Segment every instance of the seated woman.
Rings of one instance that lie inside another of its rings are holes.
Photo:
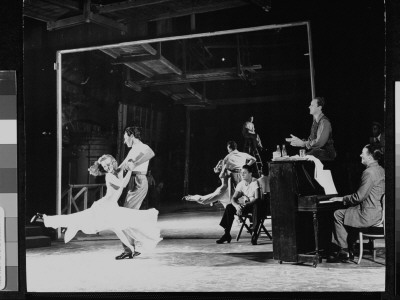
[[[342,197],[337,197],[331,198],[331,201],[339,201],[351,207],[344,209],[336,210],[334,214],[334,229],[332,237],[332,243],[340,248],[334,257],[330,257],[329,261],[333,262],[346,260],[354,258],[353,249],[353,245],[356,240],[354,228],[360,228],[369,227],[376,224],[382,218],[382,206],[381,201],[382,197],[385,192],[385,171],[380,165],[383,158],[383,154],[380,146],[374,145],[366,145],[363,149],[361,155],[361,163],[367,167],[363,172],[360,186],[355,193]],[[348,253],[343,249],[348,248]]]
[[[118,169],[116,160],[110,155],[103,155],[89,169],[90,174],[96,176],[105,174],[105,178],[107,190],[106,195],[102,198],[94,202],[92,206],[88,209],[83,211],[66,215],[61,215],[49,216],[44,214],[38,213],[31,219],[31,223],[36,222],[43,222],[46,227],[58,228],[63,227],[67,228],[64,238],[65,243],[69,242],[76,234],[80,230],[87,234],[94,234],[100,231],[109,230],[113,231],[118,237],[132,252],[128,259],[140,254],[140,252],[135,252],[135,246],[130,244],[127,237],[133,238],[138,244],[147,249],[152,249],[162,240],[157,224],[158,211],[154,208],[147,210],[136,210],[118,206],[117,202],[124,188],[128,183],[131,176],[131,170],[123,178],[123,171]]]
[[[224,207],[230,203],[228,185],[228,181],[229,177],[227,176],[225,171],[221,173],[223,162],[223,160],[220,160],[214,170],[215,173],[220,173],[219,177],[221,181],[221,185],[213,192],[209,194],[205,195],[188,195],[183,197],[182,200],[191,201],[197,202],[197,203],[205,205],[209,204],[212,205],[216,202],[220,202]]]

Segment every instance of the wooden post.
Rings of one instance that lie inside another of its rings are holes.
[[[190,109],[188,106],[186,109],[186,132],[185,151],[185,161],[184,186],[184,190],[183,188],[184,195],[188,194],[189,178],[189,169],[190,149]]]
[[[88,196],[88,188],[85,188],[84,197],[84,210],[88,209],[87,208]]]
[[[62,202],[61,190],[62,188],[62,57],[61,52],[57,51],[56,58],[55,68],[56,72],[57,92],[57,164],[56,187],[57,191],[56,204],[56,214],[61,216]],[[61,234],[61,230],[60,227],[57,231],[57,238],[60,238]],[[70,196],[67,201],[70,201]]]
[[[70,187],[68,191],[68,214],[71,214],[72,198],[72,187]]]

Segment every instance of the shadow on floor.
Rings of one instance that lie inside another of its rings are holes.
[[[236,253],[225,253],[225,255],[233,257],[237,257],[243,259],[251,261],[260,262],[267,262],[271,263],[271,260],[273,260],[273,254],[272,252],[268,252],[262,251],[264,252],[256,252]]]

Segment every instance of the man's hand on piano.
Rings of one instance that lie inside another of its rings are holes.
[[[343,202],[343,197],[333,197],[328,200],[331,202]]]

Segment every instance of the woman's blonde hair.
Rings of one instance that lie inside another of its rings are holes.
[[[108,154],[104,154],[96,161],[94,163],[88,170],[91,175],[96,176],[101,176],[106,174],[106,173],[101,164],[101,162],[107,159],[110,159],[113,167],[115,170],[119,167],[118,166],[116,159],[113,156]]]

